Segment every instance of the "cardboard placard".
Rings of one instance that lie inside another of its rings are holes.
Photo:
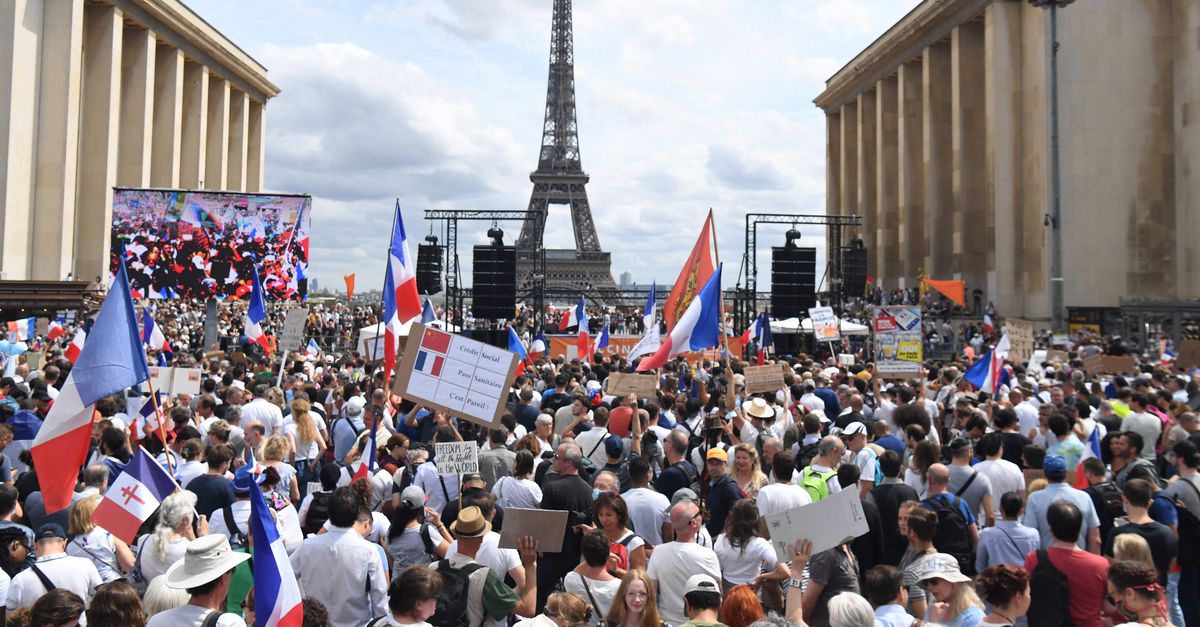
[[[605,392],[616,397],[623,397],[634,392],[639,398],[657,398],[657,376],[652,374],[638,374],[614,372],[609,374],[605,382]]]
[[[498,423],[506,407],[509,391],[515,378],[519,357],[514,353],[471,339],[413,323],[401,358],[396,365],[393,389],[395,394],[428,407],[440,409],[453,415],[490,427]]]
[[[905,378],[915,376],[919,373],[923,362],[921,312],[920,307],[895,306],[875,307],[872,318],[872,329],[874,333],[874,359],[878,375],[885,379]]]
[[[45,337],[48,333],[49,318],[43,317],[38,317],[36,320],[36,335],[41,337]]]
[[[1176,366],[1182,369],[1195,368],[1200,367],[1200,340],[1190,339],[1186,339],[1181,342],[1176,360]]]
[[[1096,354],[1085,358],[1082,361],[1082,367],[1087,375],[1092,376],[1099,374],[1103,372],[1103,366],[1104,356],[1100,354]]]
[[[1026,489],[1035,481],[1039,479],[1044,479],[1045,477],[1044,471],[1041,469],[1024,468],[1022,472],[1024,474]]]
[[[1136,371],[1136,361],[1134,357],[1130,356],[1117,356],[1105,355],[1103,358],[1103,372],[1113,374],[1123,375],[1128,374],[1134,374]]]
[[[32,371],[39,370],[42,363],[43,353],[29,351],[24,354],[27,367]]]
[[[856,362],[856,356],[853,354],[838,354],[838,366],[853,366]]]
[[[173,369],[171,394],[176,395],[183,393],[198,395],[201,387],[202,371],[198,368],[181,368],[177,367]]]
[[[785,387],[783,368],[778,365],[744,367],[743,373],[745,378],[746,393],[751,394],[777,391]]]
[[[532,536],[537,542],[539,551],[545,553],[561,553],[568,519],[568,512],[564,510],[551,510],[512,508],[506,508],[504,512],[504,523],[499,542],[499,548],[517,549],[517,539],[523,536]]]
[[[280,351],[294,351],[303,349],[305,324],[309,313],[307,307],[288,308],[283,330],[280,336],[278,347]]]
[[[1006,331],[1010,342],[1009,359],[1015,363],[1026,363],[1032,355],[1034,348],[1034,335],[1033,324],[1028,321],[1016,318],[1009,318],[1005,320]]]
[[[435,462],[439,474],[455,474],[459,475],[479,472],[478,460],[479,452],[479,445],[474,441],[435,443]]]
[[[835,315],[831,307],[815,307],[808,310],[815,342],[835,342],[841,339],[838,319]]]
[[[797,540],[807,539],[812,542],[813,554],[832,548],[868,532],[869,528],[857,490],[843,490],[820,501],[774,514],[769,514],[764,518],[771,537],[771,542],[780,560],[790,561],[791,557],[788,547],[794,545]],[[507,510],[505,525],[507,528]]]
[[[1052,363],[1067,364],[1069,361],[1069,354],[1065,351],[1056,349],[1052,349],[1047,351],[1045,362]]]

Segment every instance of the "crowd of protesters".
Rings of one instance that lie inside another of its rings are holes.
[[[1142,359],[1131,373],[1087,373],[1077,349],[1061,364],[1006,363],[1009,383],[993,396],[976,390],[963,378],[969,360],[930,361],[911,379],[883,379],[870,364],[842,365],[800,354],[768,358],[785,373],[779,390],[747,395],[744,362],[737,358],[668,362],[651,397],[606,395],[605,379],[635,365],[603,352],[586,361],[542,354],[522,364],[500,422],[483,427],[389,393],[386,373],[350,348],[306,355],[273,356],[202,346],[204,317],[176,301],[157,304],[156,316],[176,348],[175,363],[203,368],[200,394],[178,394],[163,401],[164,429],[137,426],[141,400],[117,396],[98,402],[90,450],[69,509],[47,513],[24,435],[46,417],[71,366],[59,341],[45,345],[33,368],[24,356],[0,382],[0,590],[8,625],[242,625],[256,622],[249,523],[251,489],[264,492],[304,598],[304,625],[749,626],[1200,625],[1200,385],[1169,362]],[[180,483],[129,545],[95,524],[92,515],[139,445],[146,448]],[[815,554],[806,540],[785,547],[772,544],[764,517],[825,499],[847,489],[860,499],[869,531]],[[566,510],[562,551],[542,551],[533,537],[521,537],[516,548],[499,548],[506,509]],[[374,322],[375,311],[339,304],[310,309],[308,332],[340,335]],[[434,444],[468,440],[480,443],[479,473],[438,474]],[[237,336],[237,309],[222,305],[221,335]],[[249,476],[251,458],[263,468],[261,484]]]

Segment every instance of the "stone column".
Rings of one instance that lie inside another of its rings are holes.
[[[130,25],[125,27],[122,38],[123,46],[121,58],[121,92],[119,112],[120,125],[118,143],[118,157],[117,184],[122,186],[145,187],[150,185],[153,136],[156,37],[147,29]]]
[[[841,132],[841,119],[840,112],[826,113],[826,215],[833,216],[840,215],[842,206],[841,195],[841,184],[842,178],[841,165],[842,159]]]
[[[868,275],[877,276],[874,263],[878,256],[876,245],[876,230],[879,223],[878,206],[876,193],[877,173],[876,93],[873,89],[859,93],[857,98],[858,110],[858,187],[856,191],[859,209],[864,221],[862,232],[864,243],[868,251]]]
[[[899,171],[898,138],[898,89],[897,80],[895,76],[884,79],[877,84],[876,118],[877,144],[876,193],[880,218],[876,232],[876,276],[887,289],[895,287],[902,272],[899,245],[899,216],[898,177]]]
[[[79,158],[78,207],[75,223],[59,225],[63,237],[74,227],[74,273],[82,279],[105,275],[108,268],[109,236],[112,226],[112,187],[116,184],[120,111],[123,23],[122,12],[113,6],[88,4],[85,15],[82,119],[80,133]]]
[[[247,93],[232,89],[229,104],[229,124],[228,145],[226,189],[233,191],[245,191],[248,135],[247,117],[249,100]]]
[[[976,22],[969,22],[956,27],[951,36],[952,111],[952,143],[954,156],[953,187],[955,210],[955,232],[958,239],[954,252],[960,257],[961,277],[967,282],[968,306],[972,290],[985,287],[987,274],[990,267],[993,216],[987,199],[985,89],[985,75],[983,26]]]
[[[990,197],[996,218],[994,283],[988,291],[1002,316],[1021,316],[1025,308],[1023,265],[1027,262],[1021,238],[1027,217],[1020,202],[1022,145],[1022,127],[1026,122],[1023,113],[1020,87],[1022,81],[1020,3],[993,3],[985,11],[986,92],[988,165],[993,181]]]
[[[184,58],[181,50],[165,45],[157,47],[155,55],[155,79],[153,113],[153,138],[151,166],[151,184],[156,187],[178,188],[180,181],[180,156]]]
[[[898,74],[898,130],[899,178],[898,182],[899,200],[899,237],[903,286],[908,287],[916,285],[928,251],[924,199],[923,100],[922,61],[918,59],[901,65]]]
[[[71,269],[76,215],[79,135],[84,11],[84,0],[47,0],[42,3],[44,12],[42,25],[40,81],[38,110],[35,194],[32,208],[31,267],[26,277],[33,279],[62,280]]]
[[[842,207],[839,215],[858,215],[860,210],[858,204],[857,192],[859,174],[857,169],[859,144],[858,137],[858,114],[856,101],[852,101],[842,106],[841,118],[841,162],[840,166],[841,178],[841,186],[840,195]],[[844,246],[857,233],[857,229],[846,229],[843,234],[844,239],[839,245]],[[839,251],[830,250],[829,254],[832,255]]]
[[[1048,82],[1048,29],[1046,11],[1023,6],[1020,11],[1021,25],[1020,41],[1022,66],[1017,87],[1020,99],[1020,171],[1017,183],[1017,202],[1022,214],[1017,264],[1022,275],[1023,310],[1014,314],[1028,319],[1048,321],[1050,317],[1048,282],[1049,262],[1049,232],[1042,220],[1050,211],[1048,113],[1049,109]]]
[[[208,67],[185,60],[183,88],[181,149],[180,156],[180,186],[187,189],[199,189],[204,187],[204,177],[206,172],[207,140],[208,86],[209,71]]]
[[[227,190],[227,167],[229,132],[228,126],[230,109],[230,86],[228,82],[217,76],[210,74],[208,90],[207,128],[204,189]]]
[[[1200,244],[1196,236],[1200,229],[1200,167],[1200,125],[1195,120],[1200,114],[1200,47],[1196,38],[1200,30],[1200,3],[1175,3],[1174,72],[1174,115],[1177,137],[1174,186],[1177,227],[1175,234],[1178,253],[1176,257],[1179,297],[1183,299],[1200,299]]]
[[[953,151],[951,133],[951,71],[950,46],[946,43],[936,43],[925,50],[922,69],[923,95],[923,168],[926,210],[925,226],[929,244],[924,268],[930,277],[951,276],[958,272],[957,258],[953,253],[954,230],[953,209],[952,161]]]
[[[40,38],[43,27],[43,3],[39,0],[10,0],[0,4],[0,208],[0,279],[21,280],[29,278],[29,231],[33,202],[36,155],[36,144],[38,73],[41,52]]]
[[[245,192],[257,192],[262,191],[264,178],[265,141],[266,110],[263,103],[251,100],[249,105],[248,128],[247,170]]]

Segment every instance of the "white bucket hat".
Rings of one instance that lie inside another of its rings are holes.
[[[233,551],[227,538],[219,533],[198,538],[189,543],[184,557],[172,565],[165,573],[165,582],[168,587],[178,589],[186,589],[198,587],[217,579],[251,557],[250,553],[238,553]]]

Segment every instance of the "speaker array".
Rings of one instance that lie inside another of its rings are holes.
[[[771,290],[771,313],[773,318],[780,319],[795,317],[806,318],[808,309],[816,305],[815,289],[816,285],[816,248],[772,247]]]
[[[442,247],[435,244],[420,244],[417,248],[417,260],[416,267],[418,292],[423,295],[431,295],[438,294],[442,288]]]
[[[514,315],[516,300],[516,250],[514,246],[498,246],[480,245],[473,248],[473,294],[472,313],[477,318],[507,320]]]

